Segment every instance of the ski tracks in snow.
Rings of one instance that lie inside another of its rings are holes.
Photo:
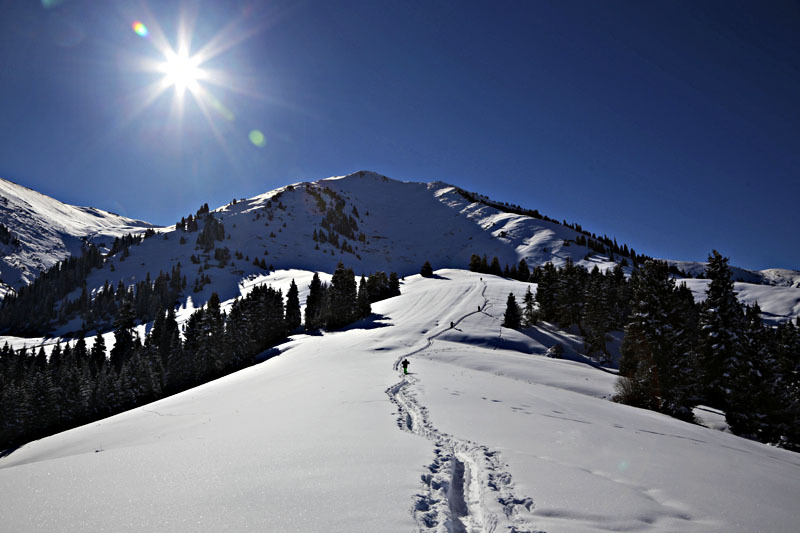
[[[427,466],[422,476],[422,490],[415,498],[413,514],[421,531],[443,533],[509,532],[513,533],[534,532],[529,518],[535,502],[530,498],[514,496],[511,474],[504,470],[499,453],[477,443],[442,432],[431,423],[427,408],[419,402],[411,389],[418,381],[414,376],[404,375],[402,380],[385,391],[390,399],[398,408],[398,425],[401,429],[422,436],[434,443],[434,461]],[[402,355],[395,361],[394,368],[398,370],[403,359],[427,350],[436,338],[448,329],[427,337],[423,347]],[[465,314],[455,322],[455,326],[469,316],[486,310],[490,305],[485,296],[487,285],[483,282],[482,296],[485,302],[479,310]]]

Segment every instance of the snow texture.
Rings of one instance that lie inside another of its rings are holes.
[[[794,532],[797,524],[796,504],[800,496],[800,455],[711,429],[609,401],[616,375],[610,370],[578,362],[543,357],[555,334],[546,327],[516,332],[501,327],[502,310],[509,291],[521,298],[528,284],[457,270],[437,270],[435,278],[406,277],[401,296],[373,304],[374,315],[341,332],[296,336],[276,349],[281,354],[258,365],[158,402],[28,444],[0,460],[0,513],[5,531],[165,530],[176,531],[531,531],[585,532],[606,531],[751,531]],[[286,272],[259,281],[285,284]],[[396,366],[405,358],[411,362],[407,377]]]

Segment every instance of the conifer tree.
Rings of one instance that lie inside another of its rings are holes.
[[[539,306],[541,317],[544,320],[551,321],[555,319],[556,315],[558,298],[559,274],[555,267],[552,263],[548,262],[542,269],[541,273],[541,277],[538,282],[536,297],[536,301]]]
[[[742,307],[736,297],[727,258],[722,257],[715,249],[710,256],[706,271],[706,277],[711,280],[706,293],[706,298],[700,314],[700,334],[698,352],[702,375],[703,394],[707,404],[724,409],[729,401],[727,396],[729,369],[739,365],[739,360],[742,356],[741,337],[743,322]]]
[[[469,266],[469,270],[473,272],[482,272],[481,267],[481,257],[476,254],[472,254],[470,259]]]
[[[508,294],[506,309],[504,315],[504,320],[502,326],[511,329],[519,329],[521,324],[521,311],[512,292]]]
[[[357,298],[358,314],[359,318],[363,318],[368,317],[371,313],[371,307],[368,286],[367,282],[363,275],[362,276],[359,283]]]
[[[606,280],[596,265],[589,276],[584,296],[585,304],[583,308],[582,325],[588,352],[601,352],[607,356],[606,341],[606,334],[610,330],[609,309],[607,298]]]
[[[517,273],[516,277],[519,281],[528,282],[530,279],[530,270],[525,260],[521,259],[517,268]]]
[[[495,255],[492,260],[490,265],[488,269],[488,273],[498,276],[502,276],[502,269],[499,260]]]
[[[689,363],[687,357],[677,349],[679,332],[676,328],[673,316],[677,294],[674,279],[670,277],[666,263],[657,261],[647,261],[642,267],[634,271],[631,279],[632,293],[632,312],[621,348],[622,356],[620,363],[620,384],[618,389],[627,393],[619,399],[625,403],[658,411],[684,419],[692,419],[691,399],[682,385],[681,369]]]
[[[329,329],[337,329],[355,320],[358,315],[357,304],[357,288],[354,274],[352,269],[345,268],[340,261],[332,277],[331,284],[329,291],[329,309],[330,313],[326,321],[326,327]]]
[[[116,371],[121,372],[123,364],[131,357],[134,343],[134,336],[133,331],[135,315],[130,297],[126,296],[114,325],[115,344],[110,353],[110,360]]]
[[[301,323],[301,314],[299,298],[299,292],[294,280],[293,278],[290,287],[287,293],[287,298],[285,314],[286,324],[289,331],[293,331],[299,327]]]
[[[531,326],[535,325],[538,321],[538,315],[534,308],[534,296],[531,290],[529,285],[523,298],[524,306],[523,315],[525,322],[526,326]]]
[[[323,324],[322,321],[322,304],[324,289],[321,281],[316,271],[309,286],[309,292],[306,303],[305,316],[305,326],[306,330],[312,330],[320,328]]]
[[[398,274],[395,272],[390,272],[389,281],[389,290],[386,297],[392,297],[401,295],[400,286],[400,282],[398,278]]]
[[[420,271],[420,274],[424,277],[428,278],[433,276],[433,270],[431,265],[427,260],[422,267]]]
[[[768,335],[760,316],[761,310],[757,303],[746,309],[742,334],[742,347],[741,358],[737,359],[729,370],[728,382],[730,389],[728,396],[728,406],[725,412],[727,424],[733,433],[763,440],[769,433],[768,424],[770,417],[777,407],[774,376],[777,363],[770,353]]]

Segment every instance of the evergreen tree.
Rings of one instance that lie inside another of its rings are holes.
[[[790,321],[777,327],[771,334],[772,339],[770,343],[776,363],[771,385],[768,390],[773,391],[773,407],[769,416],[770,434],[766,440],[794,451],[800,451],[800,356],[800,327],[795,326]]]
[[[363,318],[367,317],[372,313],[371,309],[369,292],[367,282],[363,275],[362,276],[359,283],[357,297],[358,317]]]
[[[521,311],[517,303],[513,293],[509,293],[502,326],[511,329],[519,329],[521,324]]]
[[[422,267],[420,271],[420,274],[424,277],[429,278],[433,276],[433,270],[431,265],[427,260]]]
[[[498,259],[495,255],[492,260],[491,264],[488,268],[488,273],[498,276],[502,276],[502,269]]]
[[[595,266],[590,274],[584,296],[585,304],[583,308],[582,324],[588,352],[602,352],[607,358],[608,354],[606,347],[606,335],[610,329],[609,310],[605,277],[599,272],[599,268]]]
[[[519,281],[528,282],[530,279],[530,270],[525,260],[523,258],[519,263],[517,270],[516,277]]]
[[[287,294],[287,297],[285,314],[286,324],[289,331],[293,331],[301,325],[301,314],[298,289],[293,278]]]
[[[625,329],[625,337],[621,346],[622,357],[620,364],[620,384],[617,389],[625,392],[620,399],[625,403],[658,411],[684,419],[692,419],[691,399],[686,388],[682,386],[681,369],[689,363],[687,357],[677,349],[679,332],[676,328],[673,315],[677,296],[674,279],[670,277],[666,263],[648,260],[642,267],[634,271],[631,280],[633,302],[631,318]]]
[[[706,277],[711,280],[706,292],[707,296],[700,314],[700,333],[698,353],[702,374],[702,392],[708,405],[725,409],[729,398],[727,397],[729,370],[734,367],[739,366],[742,355],[741,336],[743,321],[742,307],[736,297],[727,258],[722,257],[715,249],[710,256],[706,271]]]
[[[400,286],[400,282],[398,276],[396,272],[390,272],[389,281],[389,290],[386,297],[392,297],[401,295]]]
[[[539,306],[541,318],[546,321],[550,321],[554,320],[556,316],[558,297],[559,276],[558,272],[553,264],[548,262],[542,269],[536,292],[536,301]]]
[[[221,375],[228,365],[228,353],[224,341],[224,317],[221,311],[219,295],[215,291],[210,297],[200,322],[197,350],[195,354],[195,374],[197,379],[203,383],[214,376]]]
[[[91,349],[89,358],[90,360],[90,366],[92,377],[95,378],[105,362],[106,362],[106,348],[103,336],[98,332],[95,338],[93,345]]]
[[[557,292],[558,296],[556,311],[556,319],[561,327],[566,327],[572,324],[580,324],[584,300],[584,296],[587,273],[585,269],[576,265],[568,258],[564,267],[559,271]]]
[[[116,371],[121,372],[123,364],[131,357],[133,348],[134,340],[133,328],[135,316],[131,299],[126,296],[114,325],[115,344],[110,353],[110,360]]]
[[[469,270],[473,272],[482,272],[481,267],[481,257],[476,254],[472,254],[470,259],[469,266]]]
[[[742,334],[742,356],[736,360],[729,370],[728,386],[730,387],[725,415],[729,427],[733,433],[763,440],[769,434],[768,423],[770,417],[777,407],[773,401],[777,393],[773,388],[776,362],[769,352],[769,342],[767,333],[760,316],[761,310],[757,303],[746,309]]]
[[[305,318],[305,326],[306,330],[312,330],[320,328],[323,325],[322,320],[322,303],[324,291],[323,285],[317,273],[315,273],[309,286],[309,292],[306,303]]]
[[[353,269],[345,268],[340,261],[332,277],[329,293],[330,304],[329,311],[330,313],[326,321],[326,327],[329,329],[337,329],[354,321],[358,317],[357,302],[357,289]]]
[[[523,298],[524,306],[523,317],[527,326],[531,326],[535,325],[538,321],[538,314],[535,310],[534,305],[534,296],[531,290],[529,285]]]

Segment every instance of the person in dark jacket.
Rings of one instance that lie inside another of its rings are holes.
[[[407,359],[404,359],[401,364],[403,368],[404,372],[404,374],[408,374],[408,373],[407,369],[410,363],[409,362]]]

